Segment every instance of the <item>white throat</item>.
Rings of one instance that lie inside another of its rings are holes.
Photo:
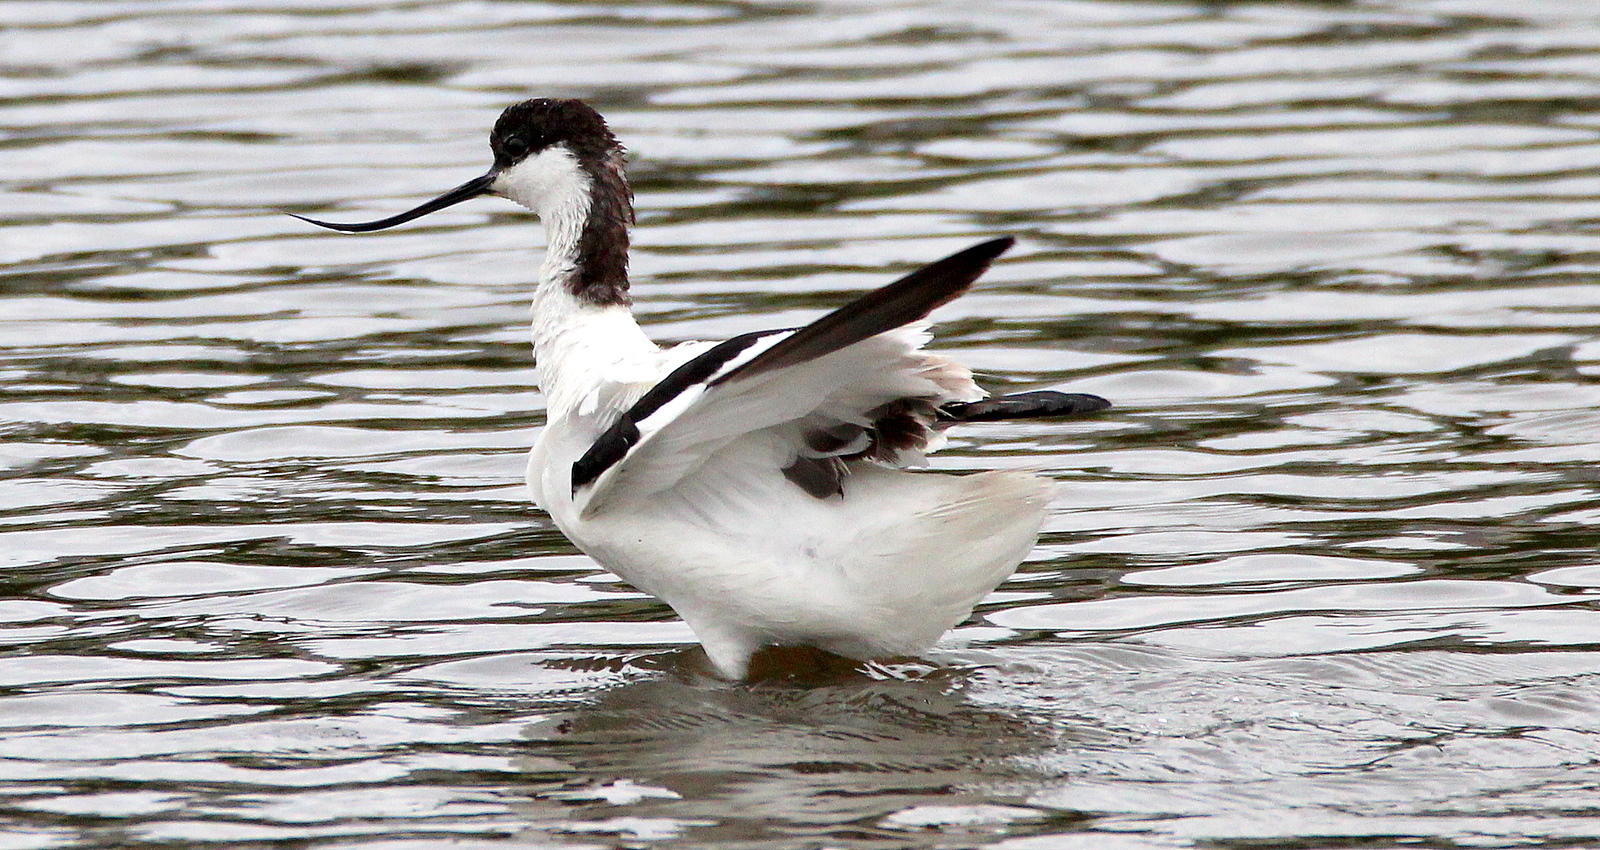
[[[590,211],[592,183],[575,156],[564,145],[555,145],[527,158],[500,173],[493,185],[494,191],[536,213],[543,222],[547,237],[547,251],[540,283],[561,282],[575,270],[582,231]]]
[[[543,223],[546,236],[546,253],[533,299],[531,328],[535,357],[550,417],[565,416],[589,406],[585,403],[606,379],[636,371],[641,358],[652,359],[658,350],[638,326],[626,305],[598,306],[575,297],[567,286],[581,262],[580,243],[593,201],[593,182],[572,152],[563,145],[554,145],[501,172],[492,187],[497,193],[535,212]]]

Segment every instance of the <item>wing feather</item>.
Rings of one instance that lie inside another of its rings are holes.
[[[591,483],[610,467],[621,460],[643,437],[673,420],[706,391],[708,382],[747,361],[793,331],[789,329],[747,333],[722,342],[679,366],[649,390],[600,435],[585,454],[573,465],[572,490]]]
[[[861,297],[817,320],[743,365],[716,379],[714,383],[724,383],[803,363],[894,328],[902,327],[925,318],[932,310],[965,292],[998,256],[1014,244],[1014,238],[1003,237],[979,244],[941,259]]]
[[[937,404],[974,401],[982,397],[965,368],[919,350],[929,337],[920,322],[930,311],[965,291],[1013,240],[1005,237],[980,244],[936,262],[860,298],[802,328],[746,334],[717,345],[677,367],[616,419],[572,466],[572,494],[582,516],[590,516],[620,498],[645,498],[675,485],[733,439],[769,428],[782,432],[783,455],[773,457],[774,473],[782,469],[796,484],[820,497],[837,490],[834,455],[806,446],[806,435],[838,426],[872,426],[872,412],[900,399],[922,399]]]

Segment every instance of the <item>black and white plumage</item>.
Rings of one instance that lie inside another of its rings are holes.
[[[761,646],[812,646],[861,660],[922,652],[1011,574],[1032,546],[1043,519],[1051,486],[1036,475],[1012,471],[957,475],[906,470],[942,444],[944,429],[965,422],[1080,414],[1108,406],[1097,396],[1036,391],[987,400],[966,368],[925,350],[928,313],[964,292],[1013,241],[992,239],[951,255],[857,299],[803,328],[750,333],[719,343],[685,343],[662,350],[643,333],[627,307],[628,230],[634,216],[620,147],[598,113],[579,101],[535,99],[507,108],[491,133],[492,171],[400,216],[362,224],[314,224],[354,233],[383,229],[485,193],[504,196],[536,212],[544,223],[548,248],[533,299],[533,342],[548,418],[529,459],[528,481],[535,500],[574,544],[620,576],[668,603],[689,623],[721,675],[741,679]]]

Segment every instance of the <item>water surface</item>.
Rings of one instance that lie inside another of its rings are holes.
[[[65,0],[0,5],[0,848],[760,847],[764,848],[1575,847],[1600,843],[1600,572],[1596,557],[1600,444],[1600,18],[1581,3],[1391,0],[1364,3],[1000,2],[234,2]],[[667,608],[595,567],[526,502],[521,464],[542,416],[524,325],[541,236],[527,215],[490,199],[359,239],[312,230],[282,210],[353,220],[394,212],[483,171],[487,128],[506,103],[536,95],[590,98],[630,147],[640,215],[634,264],[637,312],[660,341],[711,338],[799,322],[943,253],[1006,232],[1021,242],[972,294],[940,311],[937,346],[976,367],[991,390],[1063,388],[1111,397],[1116,409],[1075,423],[1011,423],[958,432],[940,468],[1037,468],[1061,484],[1045,535],[1022,569],[926,659],[816,686],[719,686],[686,668],[691,636]]]

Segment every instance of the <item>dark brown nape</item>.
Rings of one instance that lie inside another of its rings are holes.
[[[591,200],[589,213],[579,240],[575,271],[566,288],[574,297],[597,306],[626,306],[630,304],[628,273],[630,242],[629,230],[634,221],[631,189],[626,181],[621,150],[613,150],[601,160],[583,163],[591,182]]]

